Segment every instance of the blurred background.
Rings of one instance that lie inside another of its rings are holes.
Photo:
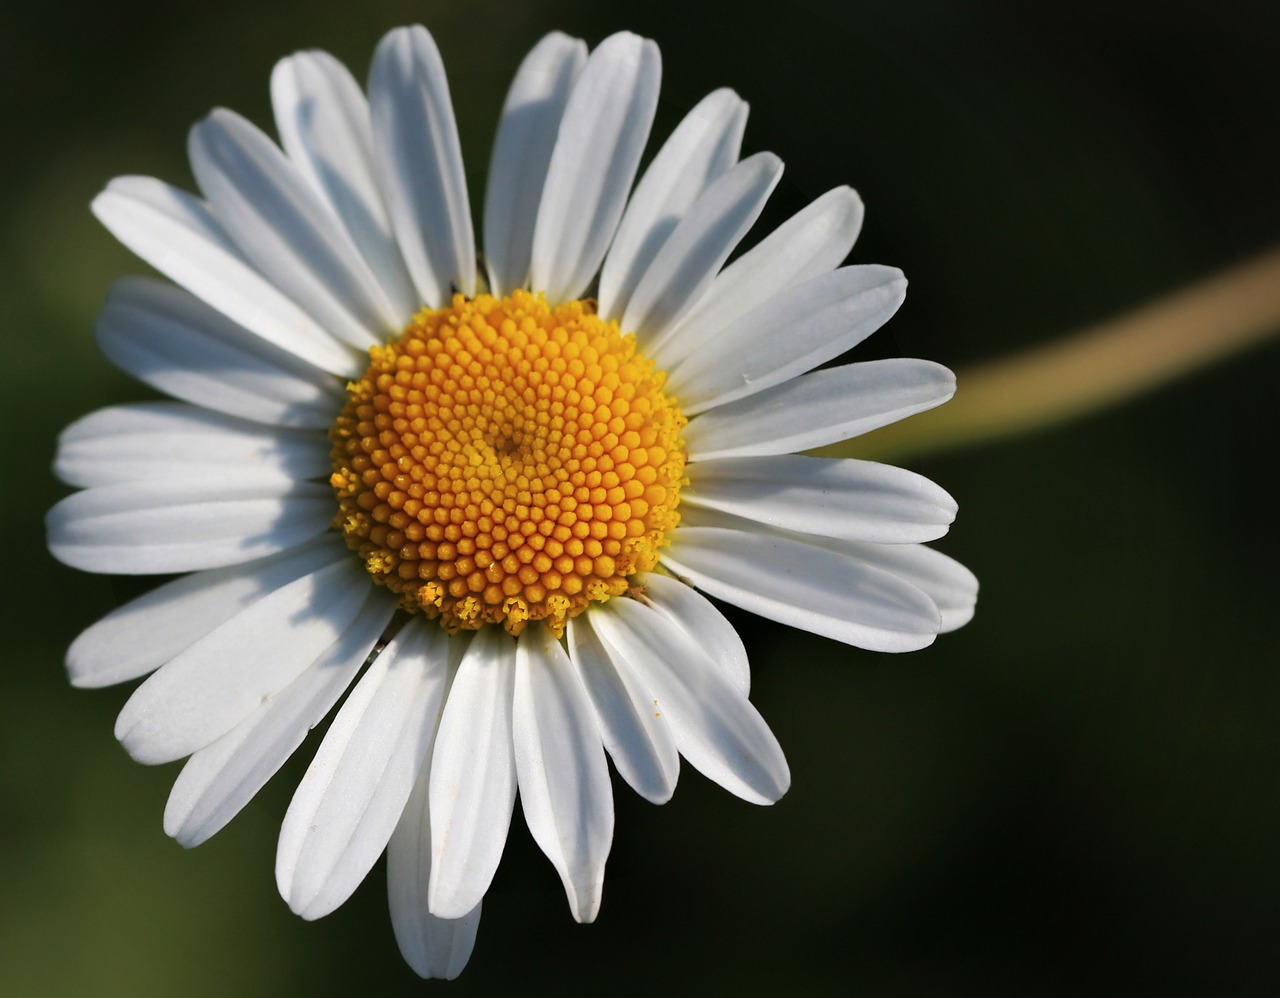
[[[162,833],[162,809],[179,764],[149,770],[130,761],[111,734],[128,689],[71,690],[60,660],[79,630],[147,585],[75,573],[45,552],[42,513],[66,491],[47,472],[58,430],[98,406],[152,396],[95,354],[91,324],[112,279],[143,268],[92,220],[87,202],[112,175],[143,172],[189,187],[185,130],[213,105],[229,105],[270,128],[267,82],[274,60],[300,47],[326,47],[364,77],[375,42],[392,26],[418,21],[433,31],[449,71],[473,201],[480,203],[496,114],[520,57],[553,27],[595,42],[624,27],[657,39],[665,61],[658,139],[708,90],[730,84],[752,104],[745,150],[773,149],[789,166],[753,240],[828,188],[850,182],[869,206],[853,261],[900,265],[912,282],[906,305],[860,356],[923,356],[963,370],[1115,315],[1274,245],[1279,238],[1280,6],[1258,0],[1033,4],[996,0],[711,5],[694,0],[639,3],[341,0],[68,0],[44,5],[3,0],[0,39],[0,293],[5,448],[15,479],[0,492],[6,536],[0,747],[0,993],[18,996],[258,996],[596,991],[915,995],[1280,994],[1280,749],[1275,498],[1277,344],[1265,345],[1121,406],[1039,434],[904,461],[956,495],[961,517],[939,547],[972,567],[984,585],[975,622],[920,654],[881,657],[734,613],[753,657],[753,699],[789,754],[794,789],[773,809],[746,806],[686,767],[673,803],[657,809],[617,785],[619,818],[602,913],[593,927],[571,922],[558,881],[517,816],[469,968],[456,983],[421,983],[400,960],[388,921],[382,863],[346,906],[316,924],[294,918],[276,894],[272,865],[280,820],[315,739],[222,834],[190,853]]]

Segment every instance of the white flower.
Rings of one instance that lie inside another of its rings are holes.
[[[766,152],[738,160],[747,107],[731,90],[714,91],[685,117],[631,192],[658,98],[660,63],[654,42],[618,33],[594,50],[560,33],[543,38],[521,65],[502,111],[484,209],[485,266],[478,265],[459,145],[443,65],[429,33],[419,27],[391,31],[376,50],[366,97],[343,66],[321,51],[296,54],[275,67],[271,91],[283,151],[244,118],[219,109],[192,129],[189,152],[203,200],[151,178],[119,177],[93,203],[95,213],[120,240],[178,285],[128,278],[114,286],[96,329],[99,347],[117,365],[178,401],[115,406],[81,419],[62,434],[55,470],[79,490],[49,512],[49,545],[62,562],[88,571],[129,574],[189,573],[116,610],[76,639],[67,658],[73,683],[93,687],[149,676],[124,706],[115,733],[136,760],[153,764],[190,756],[168,800],[165,830],[190,846],[226,825],[347,692],[284,819],[277,858],[278,888],[295,912],[314,919],[339,907],[387,849],[391,916],[403,955],[421,976],[455,977],[469,959],[484,894],[504,846],[518,787],[529,830],[561,875],[575,919],[595,918],[614,824],[607,756],[637,793],[660,804],[673,794],[680,756],[734,794],[761,805],[779,799],[791,779],[780,747],[748,699],[748,658],[732,627],[698,590],[772,619],[872,650],[916,650],[972,616],[977,583],[963,567],[920,544],[944,534],[956,509],[946,492],[913,473],[872,463],[796,456],[942,403],[954,392],[952,373],[924,360],[888,360],[810,371],[860,342],[898,309],[906,282],[892,267],[840,266],[857,236],[863,206],[850,188],[829,191],[726,267],[780,176],[782,163]]]

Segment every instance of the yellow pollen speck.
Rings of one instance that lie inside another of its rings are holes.
[[[334,522],[375,580],[400,595],[401,606],[438,620],[450,633],[496,623],[517,635],[529,621],[545,620],[555,634],[591,603],[629,592],[628,576],[654,568],[665,534],[675,525],[686,457],[679,435],[686,422],[674,400],[661,392],[666,376],[636,350],[634,339],[598,317],[590,301],[571,301],[553,308],[540,296],[519,290],[506,298],[455,296],[449,308],[421,311],[397,341],[370,349],[371,362],[363,377],[347,385],[348,403],[330,431],[333,487],[340,508]]]

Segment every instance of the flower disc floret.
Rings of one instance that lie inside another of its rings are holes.
[[[674,401],[662,392],[665,378],[615,323],[600,320],[591,301],[570,301],[552,308],[541,295],[518,291],[504,298],[455,296],[450,307],[420,312],[396,341],[370,350],[371,362],[364,376],[348,385],[348,402],[330,432],[334,487],[340,507],[335,523],[376,582],[400,594],[402,607],[437,619],[450,632],[496,623],[517,634],[529,620],[544,620],[558,636],[568,618],[629,588],[628,576],[654,568],[666,534],[675,524],[686,459],[679,433],[686,422]]]

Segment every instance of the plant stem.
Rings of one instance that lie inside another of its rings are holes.
[[[815,454],[894,460],[1032,432],[1119,403],[1231,355],[1280,332],[1280,246],[1122,316],[1081,331],[1062,340],[959,372],[957,397],[945,405],[855,439],[821,449]]]

